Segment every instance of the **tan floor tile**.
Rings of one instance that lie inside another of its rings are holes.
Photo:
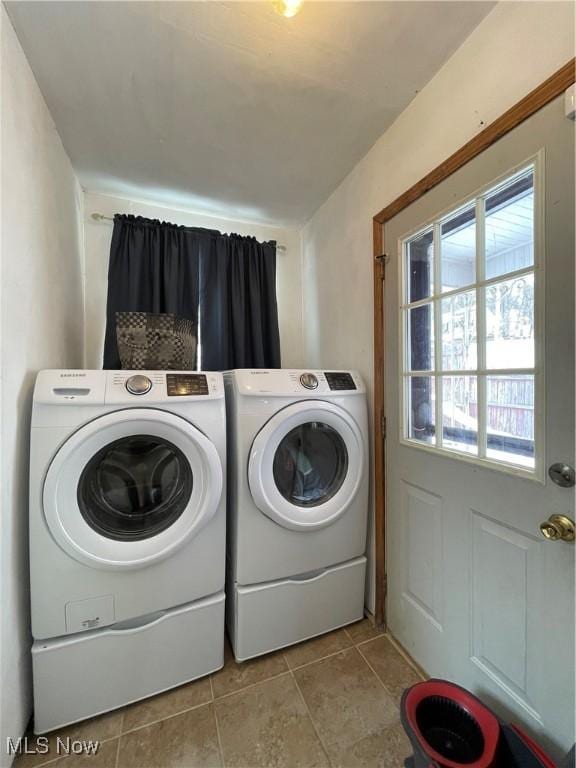
[[[303,694],[320,737],[327,747],[341,750],[366,737],[378,733],[398,720],[398,708],[356,649],[352,648],[339,654],[296,670],[294,675]]]
[[[228,642],[225,643],[225,663],[223,669],[213,674],[212,681],[215,698],[223,696],[287,671],[288,667],[282,653],[269,654],[241,663],[236,662]]]
[[[123,732],[154,722],[185,711],[199,705],[207,703],[211,700],[212,696],[209,677],[205,677],[201,679],[154,696],[125,708],[122,728]]]
[[[98,751],[94,754],[87,754],[77,755],[71,754],[68,756],[62,757],[49,764],[51,768],[115,768],[119,738],[100,744]]]
[[[221,766],[221,761],[217,733],[212,704],[208,704],[121,736],[118,760],[118,768],[216,768]]]
[[[48,746],[49,750],[47,754],[33,754],[23,755],[17,758],[14,763],[14,768],[35,768],[48,762],[56,760],[60,756],[56,749],[57,738],[75,740],[82,740],[105,741],[120,735],[123,713],[121,709],[97,717],[85,720],[75,724],[51,732],[41,738],[48,738]],[[27,733],[29,750],[35,749],[36,737],[31,733]]]
[[[387,638],[383,636],[360,646],[360,651],[365,657],[383,683],[393,696],[398,703],[404,689],[422,680],[420,677]]]
[[[372,623],[368,618],[364,619],[347,626],[346,630],[355,644],[361,643],[367,640],[380,636],[382,632],[376,629]]]
[[[96,718],[85,720],[69,726],[54,733],[56,735],[68,737],[72,740],[90,739],[104,741],[120,735],[123,714],[123,710],[121,709],[100,716]]]
[[[215,706],[223,752],[224,762],[227,768],[255,768],[262,765],[268,768],[288,768],[328,766],[328,760],[315,732],[308,713],[291,675],[286,674],[215,702]]]
[[[342,750],[334,748],[329,749],[330,758],[333,768],[403,768],[406,757],[412,754],[410,743],[400,723],[368,736]]]
[[[340,629],[296,645],[284,650],[284,655],[290,668],[294,669],[310,662],[318,660],[327,656],[345,649],[351,646],[352,642],[348,635],[343,629]]]
[[[16,756],[12,764],[12,768],[38,768],[50,761],[54,761],[57,757],[57,753],[50,740],[49,747],[49,752],[46,754],[20,754]],[[43,742],[37,743],[36,739],[41,737],[36,737],[30,733],[25,734],[28,740],[26,749],[30,751],[43,748]],[[0,754],[4,756],[3,750]]]

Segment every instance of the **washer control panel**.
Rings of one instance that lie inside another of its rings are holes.
[[[178,407],[187,402],[201,402],[224,399],[224,380],[221,372],[210,372],[142,370],[46,370],[38,372],[34,393],[34,404],[69,408],[99,405],[126,405],[132,407],[140,407],[169,402]],[[34,408],[35,424],[39,425],[43,417],[39,413],[39,408]]]
[[[145,375],[136,374],[128,378],[125,385],[128,392],[133,395],[143,395],[148,393],[152,387],[152,381]]]
[[[166,373],[167,391],[168,397],[177,396],[208,395],[209,391],[207,378],[205,374],[192,374],[178,373],[176,374]]]
[[[126,403],[135,405],[138,400],[138,405],[165,402],[178,403],[224,397],[223,377],[221,373],[184,371],[127,371],[102,371],[106,379],[106,403]]]

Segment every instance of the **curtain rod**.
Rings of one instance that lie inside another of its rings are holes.
[[[109,221],[114,221],[113,217],[108,216],[95,212],[91,214],[91,218],[95,221],[100,221],[104,220]],[[276,250],[280,252],[286,252],[287,250],[286,246],[282,245],[277,245]]]

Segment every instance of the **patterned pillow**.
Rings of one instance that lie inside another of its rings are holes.
[[[168,313],[128,312],[117,312],[115,316],[116,320],[116,332],[118,348],[122,369],[127,370],[195,370],[197,343],[194,321]]]

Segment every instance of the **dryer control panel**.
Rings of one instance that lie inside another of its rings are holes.
[[[356,394],[365,393],[364,385],[360,376],[356,371],[330,371],[308,370],[278,369],[268,369],[256,370],[245,369],[230,372],[226,374],[228,380],[233,379],[240,393],[244,395],[261,395],[283,396],[298,395],[304,397],[319,397],[331,394]]]
[[[356,390],[357,388],[355,383],[351,374],[347,372],[326,372],[325,375],[329,386],[331,390]]]

